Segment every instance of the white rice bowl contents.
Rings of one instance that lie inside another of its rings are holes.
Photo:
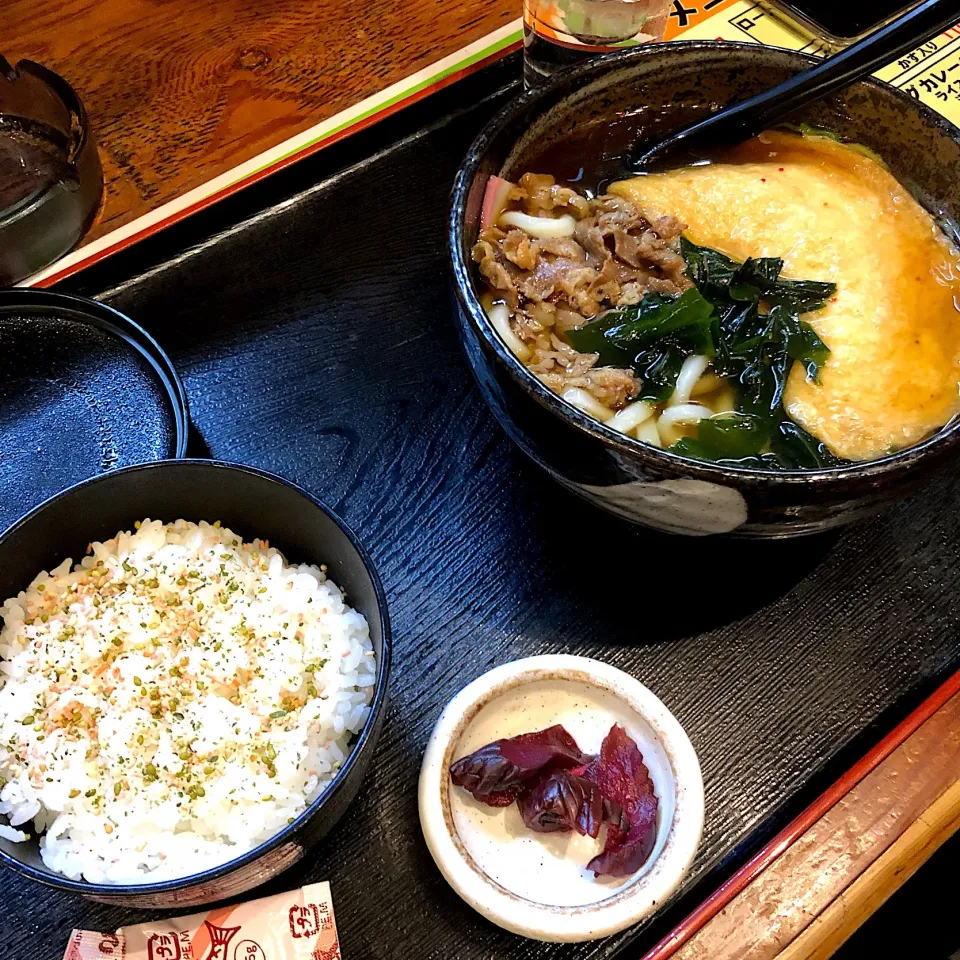
[[[245,542],[220,524],[146,521],[106,542],[92,544],[89,554],[72,570],[69,558],[0,607],[0,785],[0,814],[7,815],[0,836],[20,841],[39,833],[43,863],[69,878],[112,884],[151,882],[188,876],[238,857],[284,828],[330,783],[368,717],[377,668],[364,616],[347,606],[339,589],[315,566],[286,564],[282,555],[263,541]]]

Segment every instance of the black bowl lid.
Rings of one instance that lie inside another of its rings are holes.
[[[151,461],[185,456],[189,422],[184,389],[170,361],[153,338],[124,315],[100,303],[76,297],[36,290],[0,290],[0,530],[6,527],[47,498],[80,481],[115,468]]]

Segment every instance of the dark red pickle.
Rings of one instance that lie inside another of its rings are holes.
[[[490,806],[505,807],[516,801],[526,827],[542,833],[573,831],[597,839],[603,822],[609,824],[602,852],[587,865],[598,876],[627,877],[639,870],[652,853],[657,831],[658,800],[640,750],[622,727],[614,724],[603,741],[599,757],[583,754],[573,737],[561,725],[507,739],[498,740],[453,763],[450,770],[453,783],[469,791],[475,798]]]
[[[574,771],[598,787],[603,796],[621,805],[629,828],[613,825],[608,830],[603,852],[589,862],[588,867],[598,876],[624,877],[631,875],[641,868],[652,852],[656,837],[658,803],[648,769],[636,744],[621,726],[615,724],[604,739],[599,756],[583,770]]]
[[[536,832],[554,832],[575,830],[582,835],[597,839],[603,822],[617,825],[621,829],[627,829],[621,805],[602,796],[598,787],[590,781],[567,770],[558,770],[541,779],[522,793],[518,799],[520,812],[526,826]]]
[[[589,762],[594,758],[581,752],[572,736],[560,724],[546,729],[496,741],[455,762],[450,770],[453,783],[467,790],[477,799],[491,806],[501,807],[511,805],[526,784],[544,772],[581,766]]]

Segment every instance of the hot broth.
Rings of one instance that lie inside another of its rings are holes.
[[[555,163],[556,178],[526,174],[515,184],[494,178],[488,188],[481,234],[475,250],[490,319],[516,355],[552,390],[582,411],[636,440],[696,458],[771,469],[817,468],[882,456],[920,441],[960,413],[960,256],[929,216],[873,155],[828,137],[775,131],[695,165],[609,185],[595,178],[571,148],[538,161]],[[629,140],[631,123],[608,125],[595,149],[608,157]]]

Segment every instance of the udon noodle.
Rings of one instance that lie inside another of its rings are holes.
[[[960,412],[960,256],[928,214],[873,156],[824,136],[770,131],[711,163],[617,183],[598,195],[583,193],[546,175],[526,173],[515,183],[491,177],[485,197],[482,228],[473,252],[483,284],[482,301],[493,327],[516,357],[565,402],[628,438],[688,456],[758,468],[815,468],[881,456],[921,441]]]

